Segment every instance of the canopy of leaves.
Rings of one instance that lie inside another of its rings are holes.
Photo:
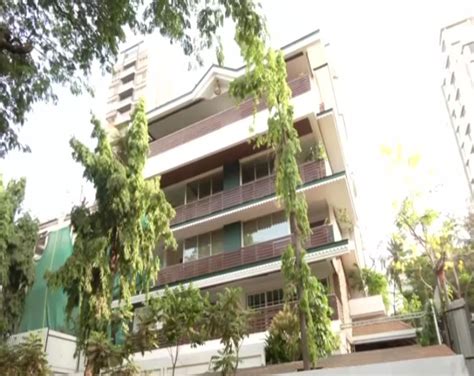
[[[33,258],[38,229],[37,221],[31,218],[29,214],[21,212],[21,207],[24,197],[26,181],[22,179],[18,181],[10,181],[5,187],[0,179],[0,308],[0,339],[4,339],[15,332],[22,315],[26,294],[34,279],[34,263]]]
[[[356,269],[350,273],[350,277],[352,288],[362,291],[366,290],[369,296],[381,295],[384,303],[385,307],[388,308],[390,304],[389,296],[388,283],[387,279],[385,275],[374,270],[369,268],[363,268],[361,269]]]
[[[296,310],[294,308],[291,304],[285,304],[284,308],[273,317],[266,340],[265,352],[266,356],[266,361],[270,364],[289,362],[301,359],[301,347],[299,323]]]
[[[472,249],[472,240],[464,240],[460,238],[459,224],[451,218],[443,219],[441,214],[430,209],[419,211],[412,200],[406,199],[402,204],[395,222],[397,230],[393,235],[389,245],[388,275],[405,299],[409,301],[419,299],[422,305],[426,305],[433,296],[436,287],[439,287],[445,298],[451,299],[453,296],[464,297],[469,305],[474,305],[472,282],[474,278],[474,253]],[[469,234],[469,219],[463,225]],[[445,283],[446,287],[440,286],[440,281]]]
[[[93,152],[75,139],[71,140],[74,159],[84,166],[84,176],[93,183],[96,189],[96,207],[92,209],[83,205],[72,210],[71,221],[76,236],[73,252],[62,268],[48,276],[49,283],[58,288],[63,288],[68,297],[67,312],[70,319],[74,309],[78,308],[76,327],[79,349],[85,349],[90,336],[95,332],[101,335],[108,332],[110,323],[122,322],[125,332],[131,317],[131,296],[141,292],[147,292],[156,279],[159,267],[159,260],[155,251],[158,243],[171,248],[175,247],[175,241],[169,226],[169,221],[174,215],[174,210],[167,202],[160,188],[159,178],[144,180],[143,171],[148,153],[148,141],[147,124],[143,102],[139,102],[133,115],[133,119],[124,141],[126,148],[120,152],[121,159],[115,155],[104,131],[97,120],[93,120],[94,128],[92,135],[97,139],[97,146]],[[120,308],[112,309],[112,298],[117,299],[123,303]]]
[[[223,348],[218,351],[218,355],[211,358],[211,367],[214,371],[218,371],[223,375],[235,375],[240,361],[239,356],[240,347],[243,339],[248,336],[250,312],[243,307],[241,297],[243,291],[239,288],[227,288],[222,292],[217,294],[217,299],[215,304],[210,305],[205,323],[206,328],[209,338],[220,338]]]
[[[48,376],[52,374],[49,368],[46,356],[43,350],[44,345],[39,337],[30,334],[25,340],[15,345],[0,344],[0,374],[4,376],[32,375],[37,376]]]
[[[54,0],[33,0],[27,1],[5,0],[0,3],[0,157],[12,148],[29,149],[18,140],[17,126],[23,124],[27,113],[36,101],[56,100],[55,87],[59,84],[68,84],[74,94],[90,88],[86,84],[93,62],[97,61],[106,71],[111,71],[113,62],[118,54],[120,42],[125,40],[126,31],[147,33],[157,30],[166,38],[181,43],[186,54],[197,54],[200,49],[209,48],[217,41],[216,32],[223,25],[225,18],[239,19],[245,29],[251,26],[250,33],[258,37],[264,26],[254,11],[255,7],[252,0],[216,0],[208,1],[186,0],[178,1],[156,0],[145,2],[141,0],[66,1]]]

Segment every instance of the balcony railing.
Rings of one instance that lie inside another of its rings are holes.
[[[224,127],[241,119],[251,116],[253,113],[253,104],[252,100],[248,100],[239,105],[226,110],[199,121],[168,135],[161,138],[155,141],[150,144],[150,156],[156,155],[200,137]],[[288,82],[294,98],[295,97],[309,91],[311,86],[310,79],[307,75]],[[258,111],[264,110],[265,106],[263,103],[258,107]]]
[[[235,251],[225,252],[193,261],[168,266],[162,269],[158,275],[158,286],[169,284],[197,277],[205,276],[209,274],[247,265],[266,260],[278,257],[283,253],[291,239],[291,235],[245,247]],[[312,234],[308,240],[307,247],[312,248],[333,242],[334,240],[332,225],[322,225],[312,229]]]
[[[255,333],[262,332],[266,331],[269,327],[271,323],[273,318],[279,311],[283,309],[283,303],[275,305],[257,309],[254,310],[250,323],[250,327],[249,329],[250,333]],[[335,294],[329,294],[328,297],[329,306],[332,308],[331,320],[337,320],[343,318],[340,315],[341,304],[340,304],[339,300]]]
[[[223,191],[202,199],[176,208],[176,214],[170,224],[175,225],[239,205],[249,201],[266,197],[275,193],[274,179],[274,175],[273,175]],[[313,161],[300,164],[300,172],[303,183],[305,183],[326,177],[325,165],[324,161]]]

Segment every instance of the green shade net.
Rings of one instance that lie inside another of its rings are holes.
[[[67,297],[61,289],[52,289],[48,287],[44,275],[46,271],[55,271],[61,267],[72,253],[73,247],[71,232],[69,226],[63,228],[49,233],[47,245],[43,254],[35,266],[35,278],[33,286],[29,291],[26,297],[24,311],[19,329],[19,333],[44,328],[48,328],[64,333],[73,334],[71,326],[67,324],[66,320],[65,309],[67,301]]]

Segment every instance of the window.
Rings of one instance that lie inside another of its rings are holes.
[[[174,207],[178,207],[178,206],[193,202],[219,192],[223,190],[223,176],[222,171],[187,183],[183,183],[169,187],[164,188],[165,195],[169,203]]]
[[[134,66],[135,64],[135,62],[132,62],[126,65],[124,65],[123,70],[126,70]]]
[[[211,195],[219,192],[223,190],[223,179],[222,172],[205,177],[195,181],[189,182],[186,186],[186,203],[190,203],[203,198],[207,197]]]
[[[283,289],[276,289],[274,290],[252,294],[247,295],[247,304],[248,308],[252,309],[256,309],[278,305],[280,305],[284,303]]]
[[[284,212],[278,212],[243,223],[243,240],[244,246],[247,246],[263,242],[285,236],[290,234],[290,227],[288,221],[286,220]]]
[[[470,124],[468,124],[466,128],[466,135],[470,135]]]
[[[455,83],[455,76],[454,71],[451,75],[450,83],[453,84]]]
[[[444,42],[443,40],[442,45],[442,52],[445,52],[446,50],[445,40]]]
[[[457,118],[456,115],[455,110],[453,110],[451,116],[454,120],[455,119]]]
[[[223,237],[222,230],[217,230],[212,232],[203,234],[186,239],[182,242],[183,250],[183,262],[187,262],[194,261],[198,259],[221,253],[223,249]]]
[[[460,98],[460,93],[459,89],[457,89],[455,98],[458,102]]]
[[[465,108],[466,107],[462,106],[461,113],[460,112],[460,116],[462,119],[465,115]]]
[[[185,185],[183,184],[184,185],[174,186],[170,188],[165,188],[164,190],[167,200],[173,207],[177,207],[184,204],[185,202]]]
[[[448,55],[445,67],[447,70],[450,66],[450,60]]]
[[[242,163],[241,166],[241,170],[242,184],[248,183],[267,176],[273,174],[274,166],[274,158],[272,154],[269,153],[264,155]]]

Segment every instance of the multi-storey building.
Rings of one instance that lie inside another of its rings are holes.
[[[474,143],[471,129],[474,125],[474,17],[470,17],[445,27],[441,29],[440,38],[440,44],[442,56],[443,72],[442,90],[451,126],[454,132],[460,156],[462,161],[470,192],[472,197],[474,193]]]
[[[175,207],[176,213],[171,225],[178,244],[178,250],[156,249],[161,261],[161,269],[152,293],[158,295],[167,287],[190,283],[213,296],[227,287],[240,287],[242,303],[254,311],[250,327],[250,336],[244,340],[240,353],[242,367],[265,366],[264,346],[267,328],[283,304],[283,283],[280,257],[290,240],[292,232],[275,195],[272,151],[264,148],[257,149],[249,142],[254,135],[266,132],[268,113],[262,104],[255,115],[252,101],[236,104],[227,91],[230,81],[246,72],[244,67],[238,69],[212,66],[190,91],[175,98],[167,98],[164,91],[160,92],[159,104],[148,112],[150,151],[145,170],[146,178],[160,175],[162,186],[170,203]],[[303,182],[298,190],[307,200],[312,233],[307,242],[306,257],[313,273],[326,287],[332,311],[332,328],[340,338],[339,353],[377,348],[381,344],[402,345],[413,341],[416,329],[397,321],[384,322],[386,310],[380,296],[362,297],[361,291],[352,291],[347,276],[357,265],[363,264],[356,209],[354,184],[348,171],[346,150],[347,134],[334,91],[333,72],[318,32],[314,32],[282,48],[287,62],[288,83],[292,91],[295,125],[303,148],[298,157]],[[83,361],[72,359],[75,343],[64,317],[65,295],[49,293],[44,277],[45,271],[59,268],[71,253],[73,238],[67,221],[52,221],[42,226],[35,284],[28,295],[20,332],[36,331],[44,338],[50,364],[56,372],[78,371],[83,367]],[[178,374],[195,374],[207,371],[210,359],[221,347],[219,340],[212,340],[197,348],[182,345],[178,362]],[[170,362],[168,349],[162,348],[134,357],[142,369],[161,375],[169,374]],[[131,299],[138,311],[145,298],[141,294]],[[162,87],[160,82],[146,80],[145,87]],[[12,340],[21,340],[24,334],[19,334]],[[139,48],[130,59],[140,56]],[[134,106],[130,101],[127,112]]]
[[[121,52],[117,62],[113,69],[112,78],[109,88],[106,119],[109,125],[114,125],[126,121],[130,119],[130,112],[133,105],[140,96],[144,95],[144,91],[146,87],[148,66],[148,53],[142,42],[134,45]]]
[[[249,141],[253,135],[267,132],[267,111],[262,105],[254,117],[252,101],[236,104],[227,91],[229,82],[244,73],[244,68],[236,69],[212,66],[196,84],[192,90],[149,111],[150,154],[145,170],[146,177],[161,175],[162,188],[177,212],[171,226],[179,245],[177,251],[159,250],[162,268],[154,291],[157,295],[166,286],[190,283],[213,295],[227,287],[238,286],[242,288],[242,301],[257,314],[252,322],[250,342],[263,349],[266,328],[283,305],[283,283],[280,257],[291,237],[291,228],[275,196],[274,185],[273,156],[271,150],[255,148]],[[338,323],[350,321],[349,302],[351,294],[347,278],[347,273],[362,261],[353,185],[347,167],[345,151],[346,131],[338,108],[333,85],[333,73],[317,31],[284,47],[289,85],[292,91],[295,123],[303,149],[298,157],[303,183],[299,189],[308,202],[312,234],[307,243],[307,259],[314,273],[327,288],[335,329]],[[336,329],[341,336],[341,352],[347,352],[350,344],[345,332]],[[140,304],[145,296],[134,296],[133,303]],[[150,355],[156,363],[161,356],[155,352]],[[199,357],[209,362],[203,354]],[[201,350],[208,351],[209,345]]]

